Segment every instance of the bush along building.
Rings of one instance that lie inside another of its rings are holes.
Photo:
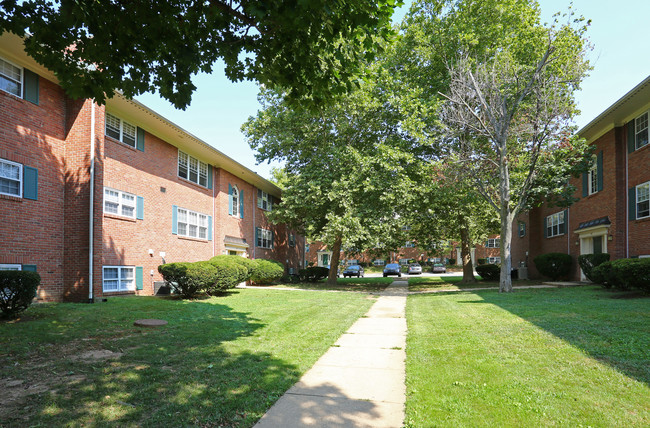
[[[207,260],[216,255],[229,254],[278,260],[290,270],[304,266],[304,238],[282,225],[271,225],[265,216],[280,200],[282,191],[278,187],[143,105],[118,94],[101,107],[89,99],[71,100],[58,84],[55,75],[24,54],[21,38],[6,33],[0,37],[0,223],[0,269],[37,271],[42,277],[37,298],[44,301],[59,300],[80,301],[119,294],[154,295],[154,283],[163,280],[156,269],[162,263]]]
[[[567,209],[554,207],[545,204],[521,215],[515,225],[512,242],[513,266],[528,262],[530,277],[540,277],[533,261],[536,256],[547,253],[557,252],[571,255],[573,262],[569,278],[573,280],[585,280],[576,260],[582,254],[609,253],[611,260],[617,259],[650,257],[650,146],[648,142],[650,106],[650,77],[648,77],[578,132],[595,148],[593,168],[578,179],[572,179],[571,183],[578,188],[574,196],[580,199]]]

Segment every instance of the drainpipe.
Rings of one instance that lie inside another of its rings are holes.
[[[625,205],[626,209],[626,213],[624,221],[626,234],[625,235],[625,246],[626,244],[625,253],[625,257],[629,259],[629,226],[630,222],[629,218],[629,207],[630,203],[629,198],[629,170],[628,168],[629,152],[626,146],[625,149],[625,190],[624,192],[626,204]],[[629,132],[629,126],[626,131]]]
[[[215,197],[215,188],[217,187],[217,183],[214,174],[216,172],[216,168],[212,166],[212,178],[213,184],[212,191],[213,189],[212,196],[212,206],[213,204],[212,210],[213,214],[212,219],[212,224],[211,226],[213,230],[212,232],[213,238],[213,258],[216,254],[216,244],[217,240],[216,233],[216,213],[215,206],[216,202]]]
[[[256,208],[257,188],[253,186],[253,194],[254,192],[253,199],[253,223],[252,221],[253,227],[253,237],[252,250],[253,248],[252,254],[252,258],[255,259],[256,257],[256,241],[255,237],[256,225]]]
[[[94,303],[93,283],[94,247],[94,184],[95,162],[95,105],[94,100],[91,100],[91,121],[90,144],[90,192],[89,227],[89,286],[88,303]]]

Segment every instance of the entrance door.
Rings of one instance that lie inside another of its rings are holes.
[[[593,254],[599,254],[603,253],[603,238],[604,236],[600,235],[602,236],[597,236],[592,238],[592,242]]]

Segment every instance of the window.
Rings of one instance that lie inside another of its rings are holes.
[[[523,222],[519,222],[518,225],[518,229],[519,237],[524,237],[526,233],[526,224]]]
[[[412,241],[407,241],[405,244],[405,248],[414,248],[415,246],[414,242]]]
[[[487,263],[490,264],[500,264],[501,262],[500,257],[488,257],[487,259]]]
[[[376,266],[381,266],[385,265],[385,260],[384,260],[376,259],[378,260],[374,260],[373,264]]]
[[[492,238],[488,239],[486,244],[486,248],[500,248],[500,238]]]
[[[648,144],[648,111],[635,119],[635,149],[638,149]]]
[[[22,270],[22,265],[18,264],[0,264],[0,270],[20,271]]]
[[[104,213],[113,214],[130,218],[136,218],[136,196],[132,194],[104,187]]]
[[[407,265],[409,261],[409,259],[399,259],[399,264],[402,265]]]
[[[205,187],[208,187],[208,165],[189,155],[179,150],[178,153],[178,176]]]
[[[135,291],[135,277],[134,273],[135,269],[133,266],[103,266],[103,292]]]
[[[590,195],[596,193],[598,190],[598,185],[597,166],[597,162],[594,158],[594,163],[590,170],[588,172],[588,180],[587,178],[588,186],[588,194]]]
[[[106,135],[135,148],[136,146],[136,127],[106,112],[105,134]]]
[[[0,159],[0,194],[3,194],[11,196],[22,197],[22,179],[23,175],[22,170],[22,165],[17,163],[2,159]]]
[[[358,264],[358,260],[356,259],[351,259],[349,260],[348,261],[348,265],[356,265]]]
[[[310,244],[305,244],[305,251],[306,253],[310,251]]]
[[[647,182],[640,185],[636,186],[636,218],[638,219],[648,217],[650,217],[650,182]]]
[[[260,208],[268,211],[272,210],[272,196],[265,192],[259,189],[258,190],[258,195],[257,204],[258,208]]]
[[[268,248],[268,249],[272,248],[273,234],[271,230],[269,230],[258,228],[257,231],[257,246],[263,248]]]
[[[22,96],[23,74],[21,68],[5,60],[0,58],[0,88],[4,91],[12,94],[18,97]]]
[[[565,234],[565,225],[564,210],[546,217],[546,236],[550,238],[556,236]]]
[[[178,235],[183,236],[207,240],[208,238],[208,216],[204,214],[181,208],[177,208],[177,231]]]
[[[291,247],[295,247],[296,243],[295,236],[294,234],[289,234],[288,241],[289,246]]]
[[[233,185],[231,194],[232,196],[232,211],[231,215],[238,217],[239,215],[239,205],[240,201],[239,196],[239,191],[237,187]]]

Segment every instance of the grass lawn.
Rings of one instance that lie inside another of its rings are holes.
[[[499,288],[499,281],[482,281],[480,276],[475,277],[480,281],[470,284],[458,284],[462,279],[462,275],[457,276],[448,276],[442,277],[438,276],[428,277],[410,277],[408,281],[409,285],[409,291],[421,291],[444,290],[458,290],[472,288]],[[541,281],[521,280],[513,280],[513,286],[534,285],[541,284]]]
[[[287,283],[277,284],[267,287],[270,288],[289,288],[315,290],[342,291],[373,292],[379,292],[383,290],[394,281],[394,278],[373,277],[369,278],[337,278],[337,284],[333,286],[328,285],[324,280],[314,283]]]
[[[254,290],[237,290],[225,296],[192,301],[172,300],[149,297],[110,298],[107,303],[85,304],[34,304],[18,322],[0,322],[0,426],[225,426],[250,427],[374,302],[374,298],[362,293],[300,293]],[[155,329],[133,327],[133,321],[142,318],[160,318],[170,322],[167,326]]]
[[[528,290],[505,294],[489,291],[469,293],[410,295],[407,304],[409,332],[407,340],[407,427],[442,426],[603,426],[650,427],[650,298],[620,299],[620,294],[594,287],[577,288]]]

